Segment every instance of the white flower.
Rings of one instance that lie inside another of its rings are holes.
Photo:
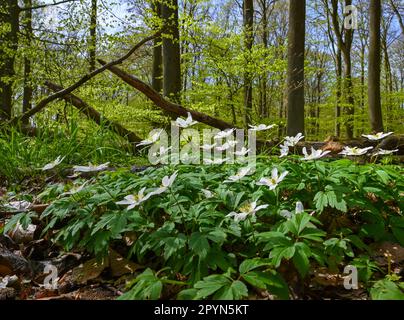
[[[58,156],[54,161],[45,165],[42,169],[42,171],[45,171],[50,170],[54,168],[60,164],[65,158],[65,157]]]
[[[162,157],[166,155],[167,155],[169,150],[173,148],[171,147],[169,147],[167,148],[163,146],[161,146],[158,151],[155,152],[151,155],[154,157]]]
[[[261,125],[255,126],[249,125],[249,127],[250,127],[252,131],[264,131],[269,130],[275,127],[276,126],[275,124],[271,125],[259,124]]]
[[[130,210],[134,208],[143,202],[149,199],[153,194],[152,192],[146,195],[144,195],[144,192],[146,188],[144,186],[138,193],[138,194],[133,195],[129,195],[124,198],[125,200],[120,201],[115,204],[120,205],[128,205],[127,210]]]
[[[303,160],[314,160],[319,159],[323,157],[329,153],[332,151],[330,151],[316,150],[312,147],[311,149],[311,153],[310,156],[307,152],[307,150],[305,146],[303,149],[304,158],[300,159]]]
[[[232,135],[235,129],[229,129],[227,130],[218,132],[214,137],[214,139],[219,139],[226,138]]]
[[[238,143],[237,141],[233,140],[231,141],[229,141],[225,143],[222,146],[216,147],[217,152],[218,151],[225,151],[231,148],[234,148]]]
[[[6,204],[4,204],[4,207],[14,210],[21,211],[25,211],[29,210],[32,206],[32,203],[24,200],[22,201],[13,201]]]
[[[85,187],[90,181],[91,180],[87,180],[87,181],[83,183],[83,184],[79,186],[75,186],[71,188],[68,192],[65,192],[61,194],[62,196],[67,195],[72,195],[77,193],[83,190]]]
[[[163,193],[169,189],[167,188],[170,188],[174,182],[177,176],[177,171],[170,176],[166,176],[162,179],[161,186],[154,191],[151,192],[150,195],[157,195]]]
[[[288,219],[290,219],[292,217],[293,213],[295,214],[299,214],[304,212],[304,208],[302,203],[299,200],[296,204],[296,206],[294,212],[291,212],[287,210],[282,210],[280,213],[280,215]]]
[[[226,217],[230,218],[233,217],[235,222],[244,221],[248,216],[249,215],[255,216],[255,213],[259,211],[268,207],[268,205],[264,205],[258,206],[256,201],[253,202],[248,204],[240,208],[240,213],[233,212],[229,213]]]
[[[102,164],[97,166],[90,163],[89,166],[73,166],[74,172],[99,172],[108,169],[109,163],[109,162]]]
[[[250,174],[251,172],[251,168],[249,167],[244,167],[239,170],[237,174],[229,177],[228,180],[223,181],[226,183],[236,182],[242,179],[246,176]]]
[[[372,148],[374,147],[369,147],[361,149],[362,148],[354,147],[344,147],[343,151],[338,154],[350,156],[358,156],[366,154],[368,150],[374,149]]]
[[[234,154],[237,156],[241,156],[242,157],[246,155],[250,152],[250,149],[246,149],[245,147],[242,147],[242,149],[238,151],[237,150]]]
[[[304,138],[305,137],[301,134],[303,133],[299,133],[294,137],[287,136],[285,139],[285,146],[292,147],[296,146],[298,142]]]
[[[394,133],[393,132],[383,133],[384,132],[380,132],[372,135],[361,135],[364,137],[372,141],[376,141],[381,140],[390,135]]]
[[[201,146],[201,150],[202,149],[206,151],[207,151],[211,150],[216,147],[217,144],[215,143],[211,145],[207,144]]]
[[[389,155],[395,153],[399,151],[399,149],[392,150],[388,150],[380,149],[375,153],[373,154],[376,155]]]
[[[280,153],[281,151],[280,158],[286,157],[288,155],[289,151],[289,147],[286,145],[281,145],[280,148]]]
[[[187,119],[177,118],[175,122],[179,127],[183,128],[187,128],[193,125],[198,123],[197,121],[193,121],[193,120],[192,116],[190,112],[187,112],[188,116]]]
[[[163,129],[160,129],[162,130],[156,132],[153,134],[148,138],[142,141],[138,144],[136,145],[137,147],[141,146],[150,145],[155,143],[159,140],[161,133],[162,135]]]
[[[270,190],[272,190],[276,189],[276,188],[280,182],[284,180],[284,179],[288,173],[288,171],[283,172],[280,176],[278,173],[278,169],[276,168],[274,168],[271,173],[271,178],[262,178],[255,184],[259,185],[268,186]]]
[[[213,160],[209,159],[205,159],[203,160],[205,164],[210,165],[220,165],[228,161],[229,160],[228,158],[220,159],[221,158],[217,158]]]
[[[213,198],[214,196],[213,192],[209,191],[211,190],[205,189],[201,189],[202,192],[207,199]]]

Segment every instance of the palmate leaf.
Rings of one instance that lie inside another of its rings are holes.
[[[248,290],[246,286],[243,282],[242,282],[238,280],[232,282],[230,286],[225,286],[219,290],[218,291],[214,296],[214,299],[219,300],[240,300],[243,298],[248,296]]]
[[[189,246],[192,251],[202,259],[205,259],[210,249],[210,247],[209,243],[207,239],[207,236],[198,232],[194,232],[191,236],[189,240]]]
[[[206,298],[210,296],[226,285],[229,286],[231,285],[231,280],[227,277],[224,275],[220,275],[214,274],[216,275],[211,275],[198,282],[194,285],[194,288],[198,289],[198,292],[196,296],[197,299]]]
[[[253,259],[249,259],[245,260],[240,264],[239,269],[240,274],[243,274],[263,266],[269,266],[271,265],[271,261],[268,259],[259,258],[255,258]]]
[[[328,204],[328,198],[326,194],[322,191],[318,191],[320,192],[317,192],[314,198],[314,201],[316,208],[321,213]]]
[[[277,247],[273,249],[270,253],[270,256],[273,260],[273,262],[276,268],[278,268],[280,266],[282,259],[286,259],[287,260],[291,259],[294,255],[296,250],[294,244],[293,246],[287,247]]]

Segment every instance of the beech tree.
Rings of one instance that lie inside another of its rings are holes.
[[[304,98],[304,70],[305,48],[305,30],[306,8],[306,0],[290,0],[289,9],[289,20],[288,43],[288,75],[287,84],[288,98],[287,102],[288,104],[287,135],[295,135],[300,132],[304,133],[304,107],[305,103]]]
[[[164,0],[162,3],[162,16],[164,23],[164,32],[162,36],[163,48],[163,89],[164,95],[176,102],[180,102],[181,84],[181,62],[180,51],[179,32],[178,9],[178,0]]]
[[[383,132],[383,122],[381,104],[381,90],[380,86],[381,64],[381,38],[380,34],[382,9],[381,0],[370,0],[369,13],[370,35],[368,79],[368,97],[370,121],[372,130],[376,132]]]

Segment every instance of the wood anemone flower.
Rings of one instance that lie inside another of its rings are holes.
[[[372,135],[361,135],[367,139],[373,141],[378,141],[383,139],[393,134],[393,132],[383,133],[384,132],[380,132]]]
[[[271,178],[262,178],[255,184],[263,186],[268,186],[270,190],[275,190],[279,183],[282,182],[288,173],[288,171],[284,171],[280,176],[277,168],[274,168],[271,173]]]
[[[226,217],[231,218],[233,217],[235,222],[237,222],[244,221],[249,215],[254,216],[255,216],[256,212],[257,212],[268,207],[270,205],[263,205],[257,206],[257,202],[255,201],[253,202],[248,204],[240,208],[240,213],[233,212],[229,213]]]

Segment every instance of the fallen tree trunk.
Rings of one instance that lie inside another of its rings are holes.
[[[99,125],[104,124],[111,130],[121,136],[127,139],[132,143],[139,143],[142,139],[137,136],[134,132],[128,130],[118,123],[112,121],[105,118],[102,119],[102,115],[98,111],[91,107],[85,102],[78,97],[70,93],[65,95],[61,97],[66,101],[70,103],[75,107],[82,113]],[[58,92],[65,90],[60,86],[48,81],[44,84],[53,91]]]
[[[8,124],[15,125],[21,122],[21,123],[29,119],[30,117],[39,112],[49,103],[70,93],[78,88],[90,80],[97,75],[101,73],[111,66],[113,66],[121,63],[127,59],[136,51],[146,43],[152,40],[156,37],[161,34],[161,30],[155,34],[151,36],[144,39],[134,46],[123,56],[85,75],[78,81],[72,85],[49,96],[40,101],[36,106],[25,113],[19,117],[16,117],[9,121]]]
[[[107,69],[116,75],[129,85],[138,90],[148,97],[157,106],[165,111],[171,115],[177,116],[181,116],[186,117],[188,112],[192,115],[193,119],[200,122],[219,129],[222,130],[234,128],[233,125],[224,121],[210,116],[200,112],[191,110],[186,108],[182,106],[171,102],[167,100],[150,86],[139,79],[125,72],[119,68],[115,66],[108,66]],[[98,62],[106,67],[108,65],[105,61],[98,59]]]

